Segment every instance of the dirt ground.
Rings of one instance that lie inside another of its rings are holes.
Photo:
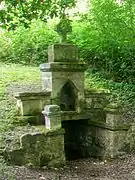
[[[64,168],[58,169],[56,168],[52,169],[48,169],[45,167],[41,169],[32,169],[24,167],[14,167],[13,169],[13,173],[15,177],[15,180],[135,180],[135,155],[127,155],[118,159],[117,159],[109,161],[102,161],[91,158],[89,159],[84,159],[73,161],[67,162],[67,164]],[[11,180],[9,179],[4,179],[7,180]]]

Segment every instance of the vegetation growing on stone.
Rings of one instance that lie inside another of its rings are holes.
[[[85,85],[88,90],[106,90],[111,93],[109,101],[112,103],[117,103],[124,108],[126,115],[126,121],[134,121],[134,112],[135,104],[134,100],[135,96],[134,64],[135,60],[134,48],[135,44],[134,38],[135,10],[135,2],[132,0],[128,0],[121,3],[116,3],[116,1],[110,0],[91,0],[91,6],[88,13],[73,18],[72,27],[72,33],[68,37],[67,42],[78,45],[81,60],[88,64],[88,70],[85,77]],[[0,109],[0,132],[1,130],[0,141],[1,145],[3,145],[3,134],[8,131],[15,131],[15,126],[19,126],[28,124],[27,119],[20,122],[14,117],[18,114],[14,100],[12,95],[15,90],[14,87],[18,89],[23,88],[27,91],[32,89],[34,82],[38,90],[37,84],[39,84],[40,76],[38,65],[47,61],[47,51],[48,45],[59,42],[59,35],[55,32],[54,27],[56,23],[53,21],[47,21],[48,16],[52,17],[57,16],[61,17],[61,9],[74,6],[74,1],[66,1],[62,0],[56,7],[57,1],[50,1],[53,3],[49,5],[49,1],[28,1],[24,2],[18,1],[11,1],[7,0],[7,9],[0,11],[2,26],[7,28],[4,30],[0,29],[0,100],[1,104]],[[71,31],[70,21],[66,21],[69,28],[64,35]],[[54,7],[49,11],[50,6]],[[30,7],[26,8],[29,3]],[[0,164],[4,164],[3,160]],[[40,5],[46,5],[44,7]]]

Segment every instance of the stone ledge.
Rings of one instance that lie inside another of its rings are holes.
[[[125,124],[121,124],[114,126],[116,125],[112,126],[111,126],[107,124],[105,123],[107,122],[95,121],[90,120],[88,123],[90,125],[91,125],[105,129],[113,131],[117,131],[124,130],[126,131],[130,129],[129,128],[133,125],[131,124],[127,124],[129,123]]]
[[[27,116],[28,115],[24,116],[16,116],[14,119],[13,124],[16,124],[22,126],[30,124],[31,125],[44,125],[45,123],[43,118],[45,117],[41,114],[39,113],[35,114],[37,115]]]
[[[91,97],[100,97],[98,96],[102,97],[102,95],[104,99],[105,96],[109,96],[110,94],[111,93],[107,90],[89,90],[85,89],[85,93],[84,91],[85,95],[86,98]]]
[[[46,92],[48,91],[44,92],[31,92],[33,93],[29,92],[23,92],[25,93],[19,92],[14,94],[14,97],[18,99],[24,100],[27,99],[27,100],[30,99],[36,99],[37,100],[42,99],[46,96],[50,96],[51,94],[51,92],[50,91]]]
[[[93,109],[89,110],[85,110],[85,112],[81,112],[79,113],[76,111],[62,111],[61,113],[62,121],[71,120],[79,120],[77,119],[82,120],[80,119],[84,120],[88,120],[95,117],[95,114],[103,112],[100,110],[102,109],[98,109],[94,110],[96,109]],[[105,121],[104,118],[103,120]]]
[[[123,111],[122,107],[112,105],[111,107],[110,103],[108,106],[104,108],[104,111],[109,114],[122,114],[123,112]]]
[[[76,111],[62,111],[61,113],[61,117],[62,121],[71,120],[85,119],[89,119],[90,118],[89,114],[83,113],[85,112],[79,113]]]
[[[48,61],[51,62],[59,62],[64,61],[64,62],[68,61],[75,62],[73,61],[78,61],[78,49],[76,45],[70,44],[53,44],[55,45],[50,45],[48,48]]]
[[[85,63],[79,63],[81,62],[76,63],[72,63],[66,62],[65,63],[61,62],[53,62],[51,63],[47,63],[40,65],[40,70],[43,72],[53,72],[51,71],[56,72],[58,71],[63,72],[61,71],[66,72],[84,72],[86,69],[87,68]]]

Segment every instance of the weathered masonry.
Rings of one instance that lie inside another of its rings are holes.
[[[42,112],[45,123],[45,127],[41,130],[38,125],[34,127],[40,129],[35,133],[26,133],[20,136],[19,144],[15,149],[7,151],[8,156],[10,161],[16,164],[31,164],[35,166],[42,166],[46,165],[53,166],[57,166],[65,164],[67,159],[85,158],[91,156],[103,158],[113,158],[119,155],[128,149],[132,149],[131,139],[133,139],[132,133],[134,128],[122,121],[122,115],[120,110],[118,107],[109,104],[108,99],[109,94],[102,91],[86,91],[84,88],[84,73],[86,69],[86,64],[79,62],[78,55],[78,50],[76,46],[71,44],[56,44],[49,47],[48,52],[48,63],[42,64],[40,67],[42,74],[42,83],[43,91],[38,93],[19,93],[15,95],[18,102],[18,108],[21,115],[28,118],[32,122],[37,122],[34,124],[42,124],[38,115]]]

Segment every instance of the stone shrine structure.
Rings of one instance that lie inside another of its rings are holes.
[[[102,91],[87,91],[84,87],[84,73],[87,67],[85,63],[79,62],[78,55],[78,50],[76,46],[71,44],[56,44],[48,47],[48,63],[41,64],[40,68],[42,75],[42,83],[43,91],[38,93],[18,93],[14,95],[17,100],[18,109],[21,116],[27,118],[29,123],[42,124],[39,114],[43,114],[45,122],[44,130],[39,128],[38,133],[26,133],[21,136],[19,141],[20,145],[16,149],[8,151],[9,160],[15,164],[31,164],[34,166],[57,166],[65,164],[67,159],[85,158],[92,156],[102,158],[113,158],[124,152],[127,144],[126,138],[129,127],[128,125],[122,122],[122,115],[120,110],[117,106],[109,105],[108,96],[109,94]]]

